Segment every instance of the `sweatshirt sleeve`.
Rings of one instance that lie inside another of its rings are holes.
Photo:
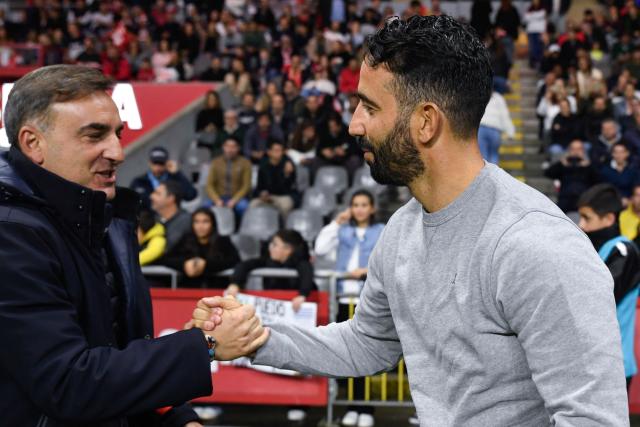
[[[397,365],[402,353],[401,347],[390,309],[379,266],[381,266],[382,256],[380,248],[385,245],[378,245],[372,255],[367,278],[353,319],[312,329],[304,329],[293,326],[281,324],[270,325],[271,333],[269,340],[258,352],[254,360],[255,364],[295,370],[304,374],[321,375],[335,377],[359,377],[373,374],[391,369]]]
[[[495,250],[491,266],[493,279],[489,281],[494,287],[496,308],[522,345],[537,388],[543,399],[553,425],[560,427],[580,425],[615,426],[628,425],[627,394],[622,360],[621,341],[615,306],[611,276],[590,242],[569,219],[540,212],[531,212],[513,225],[504,233]],[[522,263],[523,257],[528,257],[528,263]]]
[[[166,245],[166,238],[163,236],[158,236],[151,238],[146,247],[146,248],[139,252],[139,257],[140,265],[142,266],[147,265],[158,259],[163,255]]]

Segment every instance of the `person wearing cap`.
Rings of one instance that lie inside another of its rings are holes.
[[[177,164],[174,160],[170,160],[168,151],[163,147],[158,146],[151,149],[149,153],[149,170],[144,174],[134,178],[129,187],[134,190],[140,195],[143,208],[150,208],[150,195],[160,184],[168,180],[175,181],[179,183],[181,187],[181,194],[184,201],[192,201],[197,195],[197,191],[186,176],[178,170]]]

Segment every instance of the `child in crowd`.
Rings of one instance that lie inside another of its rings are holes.
[[[140,246],[139,259],[140,265],[143,266],[151,264],[162,256],[166,246],[166,242],[164,226],[160,223],[156,221],[154,213],[150,211],[146,210],[141,212],[139,221],[139,225],[137,230],[138,242]]]
[[[184,235],[176,245],[163,259],[163,264],[182,272],[184,276],[180,284],[186,287],[218,288],[226,286],[226,279],[219,277],[218,272],[231,268],[239,262],[240,258],[236,249],[228,236],[218,236],[215,216],[208,208],[198,208],[192,215],[192,230]]]
[[[352,194],[349,208],[341,213],[329,224],[322,229],[316,240],[315,246],[316,254],[320,256],[329,256],[336,253],[336,271],[348,274],[348,279],[342,280],[338,283],[338,294],[341,295],[339,308],[338,321],[349,319],[349,307],[351,303],[356,304],[366,276],[368,259],[385,225],[374,222],[375,210],[374,196],[366,190],[359,190]],[[374,425],[373,408],[369,406],[350,406],[342,420],[342,426],[370,427]],[[354,399],[359,400],[364,399],[364,379],[354,381]]]
[[[628,388],[633,376],[637,371],[637,367],[634,352],[634,336],[636,307],[639,291],[638,285],[640,281],[640,252],[634,243],[620,234],[618,222],[618,215],[623,209],[621,197],[615,187],[609,184],[597,184],[582,194],[578,202],[580,217],[580,227],[587,235],[612,274],[614,282],[614,294],[621,336],[625,373]]]

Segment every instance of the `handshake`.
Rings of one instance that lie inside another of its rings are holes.
[[[264,327],[256,314],[253,306],[240,304],[232,295],[224,297],[211,297],[201,299],[193,312],[191,320],[185,324],[185,329],[200,328],[204,334],[212,337],[216,340],[215,353],[215,359],[223,361],[235,359],[239,357],[253,355],[261,346],[265,344],[269,336],[269,329]]]

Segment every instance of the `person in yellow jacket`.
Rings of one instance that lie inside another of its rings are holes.
[[[619,219],[620,225],[620,234],[633,241],[638,235],[638,228],[640,225],[640,185],[636,185],[633,189],[627,208],[621,212]]]
[[[141,266],[148,265],[160,258],[164,253],[166,246],[165,230],[163,225],[155,220],[154,214],[149,211],[143,211],[140,215],[140,219],[138,229],[138,241],[140,245],[139,260]]]

